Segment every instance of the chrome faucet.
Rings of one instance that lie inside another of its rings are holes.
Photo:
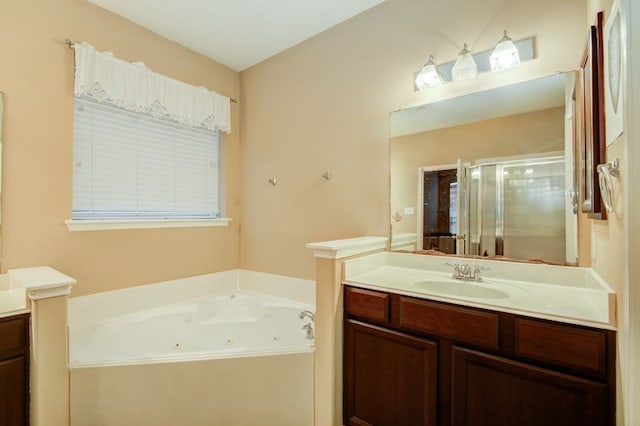
[[[305,317],[309,318],[312,322],[315,322],[315,314],[312,312],[308,310],[303,310],[305,311],[300,312],[299,317],[300,319],[304,319]]]
[[[314,332],[313,327],[311,323],[308,323],[304,325],[303,324],[302,329],[306,331],[306,339],[310,339],[308,340],[314,339]]]
[[[480,274],[482,270],[487,270],[491,268],[475,265],[473,269],[469,264],[459,264],[445,263],[449,266],[453,266],[453,273],[452,278],[466,282],[470,281],[477,282],[482,282],[483,280]]]
[[[312,340],[310,339],[314,339],[314,333],[313,324],[311,324],[315,322],[315,314],[311,311],[307,310],[303,310],[305,311],[300,312],[299,317],[301,319],[308,318],[312,321],[302,326],[302,329],[306,331],[306,338]]]

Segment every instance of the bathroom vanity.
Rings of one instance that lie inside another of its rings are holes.
[[[615,331],[612,325],[614,293],[586,269],[498,262],[481,262],[462,259],[382,253],[345,262],[344,295],[344,424],[351,426],[417,425],[522,426],[556,426],[615,425]],[[487,270],[483,282],[466,282],[450,278],[451,261],[480,265]],[[523,277],[532,281],[516,280]]]
[[[29,424],[28,418],[29,384],[28,370],[29,360],[29,314],[22,314],[2,318],[0,314],[0,425],[7,426],[23,426]]]

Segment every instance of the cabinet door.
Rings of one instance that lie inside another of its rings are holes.
[[[608,424],[608,400],[606,394],[607,386],[604,384],[540,368],[498,357],[460,348],[454,347],[452,351],[452,425],[457,426],[599,426]]]
[[[436,424],[437,346],[434,342],[409,336],[401,333],[347,319],[345,333],[345,424],[349,426],[432,426]]]
[[[0,425],[5,426],[22,426],[26,425],[26,382],[26,364],[24,355],[16,358],[0,361]]]

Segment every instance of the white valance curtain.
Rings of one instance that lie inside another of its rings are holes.
[[[76,97],[90,97],[102,102],[110,103],[130,111],[146,114],[158,118],[167,118],[186,126],[197,128],[216,129],[226,132],[230,132],[230,98],[218,94],[203,87],[196,87],[154,72],[142,63],[131,63],[118,59],[110,52],[99,52],[87,42],[74,43],[75,55],[75,77],[74,92]]]

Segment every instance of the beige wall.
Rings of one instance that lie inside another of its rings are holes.
[[[624,171],[624,223],[622,240],[624,261],[624,284],[623,288],[624,300],[618,315],[622,320],[619,325],[618,339],[619,343],[619,357],[624,362],[619,377],[620,387],[624,390],[618,404],[623,408],[627,425],[637,424],[640,420],[640,367],[637,361],[640,354],[640,264],[640,199],[637,195],[640,183],[640,168],[632,166],[640,163],[640,122],[637,118],[640,114],[640,82],[636,76],[640,74],[640,30],[640,3],[632,0],[622,2],[627,32],[627,48],[624,91],[625,100],[624,149],[625,156],[622,160],[622,167]]]
[[[625,228],[625,212],[626,208],[624,198],[626,179],[629,174],[625,169],[629,163],[624,160],[627,152],[626,139],[624,134],[607,147],[607,162],[617,158],[622,160],[622,171],[619,177],[613,179],[614,187],[614,211],[608,214],[606,221],[583,219],[583,226],[591,235],[589,248],[593,269],[604,278],[617,294],[618,330],[617,374],[618,378],[617,425],[627,425],[635,424],[632,416],[628,414],[631,410],[631,406],[638,403],[631,398],[638,397],[627,390],[637,388],[638,384],[628,381],[632,371],[629,367],[629,363],[636,363],[637,359],[628,359],[625,352],[627,348],[636,337],[629,333],[629,316],[638,315],[629,312],[637,309],[637,305],[630,304],[628,290],[625,286],[625,273],[628,269],[625,254],[626,235]],[[605,11],[605,22],[612,5],[613,0],[587,0],[588,11],[587,16],[587,24],[594,24],[596,20],[597,11]],[[629,82],[625,81],[622,92],[626,95]],[[631,123],[626,123],[624,127],[628,129]]]
[[[0,51],[2,55],[0,73],[0,91],[5,93],[5,113],[2,208],[2,270],[33,265],[50,265],[77,279],[73,296],[237,267],[239,263],[240,174],[239,159],[239,107],[232,105],[232,132],[226,140],[226,167],[227,215],[235,220],[228,227],[121,231],[69,232],[63,222],[71,216],[72,201],[73,51],[63,44],[64,38],[91,42],[97,49],[111,51],[120,58],[131,61],[142,61],[156,71],[195,85],[201,85],[233,98],[239,97],[239,74],[83,0],[19,0],[0,0]]]
[[[615,195],[614,201],[615,205],[614,211],[607,215],[607,220],[603,221],[590,219],[583,225],[591,233],[590,256],[592,260],[592,266],[613,288],[619,295],[618,300],[619,304],[625,300],[623,291],[624,255],[624,218],[623,214],[624,202],[622,195],[624,191],[625,174],[624,170],[620,178],[614,179]],[[595,23],[597,11],[605,10],[605,20],[613,2],[612,0],[587,0],[588,9],[587,24]],[[623,135],[607,147],[607,162],[617,158],[623,159],[626,153],[625,139]]]
[[[304,243],[362,235],[389,235],[389,113],[400,108],[446,98],[487,88],[577,68],[585,37],[586,7],[583,0],[545,0],[536,2],[488,0],[480,3],[461,0],[436,3],[417,0],[388,0],[382,4],[242,73],[243,160],[243,212],[241,265],[246,268],[309,278],[313,276],[313,258]],[[480,75],[476,80],[446,85],[420,93],[414,92],[412,77],[431,53],[444,62],[453,60],[465,41],[477,52],[493,47],[505,27],[515,40],[535,35],[537,59],[509,71]],[[327,170],[334,176],[326,183],[320,175]],[[279,179],[276,187],[268,184],[270,176]]]
[[[475,160],[481,159],[539,153],[564,151],[564,106],[550,109],[494,119],[438,130],[397,137],[390,140],[391,208],[392,215],[396,212],[402,213],[405,207],[417,208],[418,178],[418,167],[455,164],[458,158],[473,165]],[[402,221],[392,223],[393,232],[416,232],[417,215],[403,215]]]

